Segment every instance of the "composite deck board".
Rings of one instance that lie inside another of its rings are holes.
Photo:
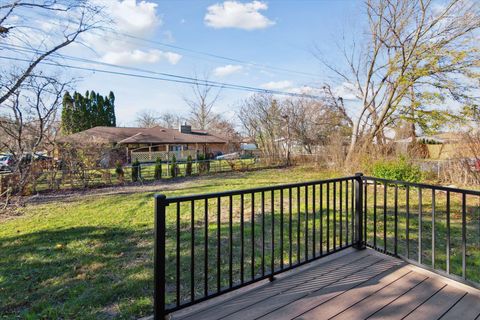
[[[281,294],[275,296],[254,307],[233,314],[224,318],[229,320],[240,319],[255,319],[271,313],[283,307],[301,299],[316,291],[325,288],[325,290],[332,290],[331,288],[339,284],[343,284],[344,279],[356,273],[382,262],[383,260],[377,257],[368,257],[356,263],[334,271],[325,276],[318,277],[301,286],[298,286]],[[285,313],[282,317],[286,316]]]
[[[407,294],[403,295],[374,314],[367,319],[401,319],[406,316],[443,288],[446,284],[439,283],[433,279],[429,278],[413,289]]]
[[[279,276],[277,280],[239,294],[234,294],[229,298],[219,301],[211,300],[173,314],[173,319],[191,320],[196,319],[214,320],[227,319],[270,319],[280,320],[300,319],[304,320],[313,319],[405,319],[480,320],[480,291],[456,283],[440,276],[418,268],[398,259],[369,250],[357,251],[353,250],[347,254],[331,257],[326,261],[304,266],[300,271],[287,276]]]
[[[365,299],[375,293],[395,283],[409,283],[413,280],[415,282],[421,281],[417,275],[411,271],[405,268],[402,268],[388,275],[381,274],[371,279],[365,283],[348,291],[325,303],[318,306],[311,310],[307,311],[302,315],[297,318],[300,319],[317,319],[319,320],[332,318],[340,312],[347,309],[356,303]]]
[[[418,319],[419,320],[426,320],[434,318],[438,318],[450,309],[458,301],[466,294],[455,288],[448,285],[438,292],[424,303],[407,316],[405,319],[412,320]]]
[[[349,255],[334,259],[322,264],[322,268],[310,268],[298,274],[284,278],[278,281],[274,281],[263,286],[236,297],[223,302],[220,308],[218,305],[214,305],[199,312],[182,318],[182,320],[207,319],[214,320],[223,318],[227,316],[262,303],[266,303],[266,300],[284,292],[320,277],[328,276],[330,273],[356,263],[370,255],[365,251],[358,255]]]
[[[351,289],[364,283],[379,274],[390,270],[398,264],[398,262],[387,259],[378,261],[355,272],[344,278],[323,288],[310,292],[299,299],[291,302],[260,318],[261,320],[272,319],[292,319],[302,314],[306,310],[308,310],[330,300]]]
[[[468,293],[440,318],[442,320],[455,320],[459,319],[464,320],[474,320],[480,318],[480,295],[476,295]]]
[[[352,301],[353,305],[347,309],[342,310],[338,310],[339,312],[333,319],[338,320],[365,319],[383,307],[414,288],[427,279],[427,276],[416,273],[413,271],[406,276],[394,282],[366,298],[366,299],[359,301]]]

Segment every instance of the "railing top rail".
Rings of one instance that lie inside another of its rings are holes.
[[[269,186],[246,189],[242,189],[222,192],[191,195],[185,196],[169,197],[165,200],[167,204],[180,202],[184,202],[188,201],[209,199],[228,196],[232,196],[246,194],[256,193],[261,192],[274,191],[284,189],[300,187],[309,186],[328,183],[347,181],[354,179],[358,179],[358,176],[348,176],[346,177],[336,178],[320,180],[316,180],[304,182],[297,183],[283,184],[273,186]]]
[[[408,182],[404,181],[396,180],[391,180],[387,179],[368,176],[362,176],[362,180],[366,181],[370,180],[383,182],[407,186],[427,189],[431,189],[456,193],[459,193],[471,195],[480,196],[480,191],[474,190],[456,188],[452,187],[440,186],[428,184]]]

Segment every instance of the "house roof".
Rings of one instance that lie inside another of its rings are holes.
[[[216,136],[205,131],[193,130],[191,134],[182,133],[177,129],[170,129],[157,126],[152,128],[132,128],[110,127],[96,127],[58,139],[60,142],[87,143],[106,143],[129,144],[193,144],[197,143],[201,144],[205,143],[210,144],[223,144],[228,143],[226,139]]]

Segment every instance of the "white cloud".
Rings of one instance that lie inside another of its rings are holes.
[[[156,27],[160,26],[162,22],[161,18],[157,15],[157,4],[151,1],[141,0],[143,1],[131,0],[96,0],[96,2],[102,5],[106,14],[114,21],[117,30],[138,36],[144,36],[154,31]]]
[[[337,97],[341,97],[345,100],[356,100],[358,99],[355,94],[355,88],[351,83],[344,82],[339,85],[332,88],[333,95]],[[301,94],[319,96],[324,96],[325,92],[322,86],[316,87],[305,85],[300,87],[290,87],[286,88],[285,87],[286,91],[297,94]]]
[[[174,64],[174,65],[178,63],[182,57],[182,55],[172,52],[165,52],[164,51],[163,56],[170,64]]]
[[[120,65],[139,64],[152,64],[164,61],[174,65],[178,63],[183,56],[177,53],[158,50],[146,50],[141,48],[125,34],[132,35],[136,37],[147,38],[153,35],[162,24],[162,20],[157,11],[158,5],[150,0],[94,0],[96,4],[101,4],[104,8],[104,13],[111,18],[118,33],[103,32],[87,33],[83,35],[83,40],[94,50],[99,54],[101,61],[108,63]],[[173,34],[168,29],[161,33],[165,40],[172,43],[174,40]]]
[[[210,6],[207,8],[207,12],[204,18],[205,25],[215,28],[235,28],[247,30],[263,29],[271,26],[276,23],[263,15],[258,11],[267,10],[269,6],[265,3],[260,1],[255,1],[247,3],[243,3],[236,1],[224,1],[222,4],[218,3]]]
[[[262,84],[260,86],[265,89],[272,90],[281,90],[286,89],[292,87],[293,83],[292,82],[287,80],[282,80],[284,81],[273,81]]]
[[[340,97],[341,97],[345,100],[355,100],[359,99],[355,96],[356,90],[355,88],[352,84],[347,82],[343,82],[342,84],[337,86],[332,89],[334,95]]]
[[[144,51],[136,49],[129,51],[108,52],[102,56],[102,61],[107,63],[120,65],[125,64],[155,63],[162,61],[167,61],[171,64],[177,64],[182,57],[182,56],[178,54],[171,52],[165,52],[158,50],[152,50]]]
[[[222,77],[236,73],[242,70],[243,68],[243,66],[237,65],[229,65],[231,64],[215,68],[213,72],[215,76]]]
[[[297,94],[308,95],[320,95],[323,93],[322,89],[304,85],[306,86],[290,88],[288,91],[289,92]]]

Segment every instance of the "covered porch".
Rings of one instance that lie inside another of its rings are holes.
[[[126,145],[127,158],[132,162],[136,160],[140,162],[153,162],[159,159],[164,162],[171,161],[175,155],[176,161],[186,161],[189,156],[193,159],[197,159],[201,155],[209,154],[210,150],[207,144],[180,144],[182,145],[174,144],[150,144],[148,145]]]

